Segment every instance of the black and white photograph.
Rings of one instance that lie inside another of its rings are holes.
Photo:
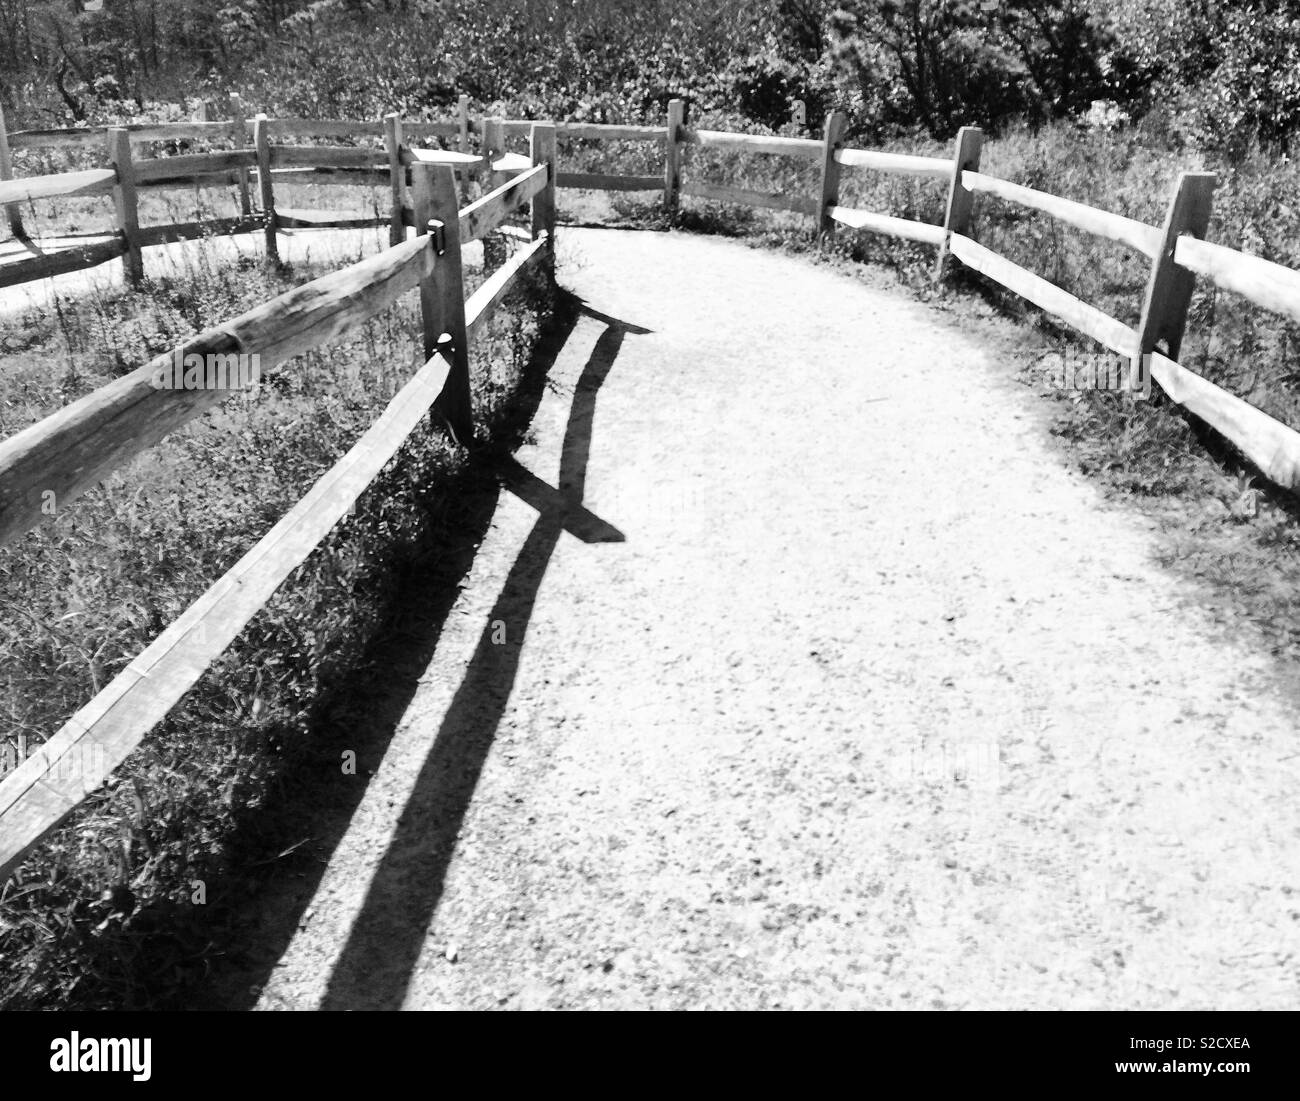
[[[0,0],[0,1007],[12,1054],[54,1083],[166,1084],[180,1060],[214,1057],[224,1027],[271,1044],[291,1026],[328,1047],[337,1011],[394,1013],[409,1059],[438,1032],[418,1012],[870,1012],[878,1049],[1012,1031],[1055,1055],[1057,1080],[1259,1080],[1278,1063],[1300,993],[1300,2],[1251,0]],[[1043,1081],[1000,1054],[995,1082]]]

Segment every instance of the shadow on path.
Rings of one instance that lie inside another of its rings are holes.
[[[582,507],[598,390],[615,364],[626,334],[649,332],[579,305],[581,313],[606,324],[576,385],[562,447],[559,488],[553,489],[508,458],[500,467],[502,482],[540,513],[522,547],[485,624],[473,656],[398,821],[322,1001],[322,1009],[399,1009],[402,1005],[430,923],[443,892],[446,874],[460,829],[511,694],[540,585],[562,533],[567,531],[586,542],[622,542],[623,534]],[[505,642],[494,640],[496,621],[505,623]]]

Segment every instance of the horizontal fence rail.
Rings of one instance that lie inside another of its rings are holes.
[[[853,149],[842,149],[834,152],[834,160],[843,167],[862,168],[888,173],[924,176],[947,181],[951,174],[951,163],[937,158]]]
[[[443,122],[421,122],[417,121],[404,124],[407,133],[414,137],[429,138],[446,138],[457,137],[459,130],[458,124]],[[472,133],[477,132],[477,125],[467,119],[463,125]]]
[[[664,127],[566,122],[554,122],[557,136],[575,139],[619,141],[643,141],[662,142],[666,140],[666,131]],[[502,128],[506,136],[527,135],[535,122],[524,120],[502,120]]]
[[[141,160],[134,161],[136,182],[145,183],[161,180],[180,179],[209,175],[228,174],[234,169],[257,166],[257,152],[250,148],[215,153],[191,154],[165,158]]]
[[[32,282],[98,266],[120,257],[126,252],[126,243],[118,236],[107,240],[75,245],[0,266],[0,289]]]
[[[294,137],[382,137],[381,124],[377,121],[319,120],[308,120],[277,118],[267,119],[267,128],[268,136],[273,138]]]
[[[542,189],[548,182],[546,165],[538,165],[511,180],[478,200],[459,213],[459,233],[462,244],[484,238]]]
[[[1267,477],[1280,487],[1292,490],[1300,489],[1300,434],[1262,411],[1156,351],[1151,357],[1151,375],[1174,402],[1188,409],[1233,443]]]
[[[246,124],[242,119],[210,122],[195,121],[163,123],[119,124],[114,126],[16,130],[7,134],[12,149],[62,149],[102,146],[108,130],[120,127],[128,130],[132,143],[239,138],[246,136]],[[270,135],[276,137],[382,137],[382,124],[377,121],[353,120],[315,120],[279,118],[268,120]],[[415,137],[457,137],[461,128],[460,122],[413,121],[407,124],[408,132]],[[466,117],[464,125],[472,133],[477,131],[477,124]]]
[[[225,236],[255,231],[261,228],[260,220],[253,217],[234,216],[186,223],[172,223],[141,228],[139,232],[140,243],[147,246],[220,236]],[[124,243],[118,242],[119,247],[125,248]]]
[[[664,187],[663,177],[657,176],[630,176],[589,173],[561,172],[558,176],[558,186],[562,188],[613,191],[662,191]]]
[[[1064,320],[1106,347],[1122,355],[1131,355],[1136,344],[1136,336],[1133,330],[1096,308],[995,252],[960,234],[952,234],[950,245],[951,253],[966,266],[985,275],[1046,311]]]
[[[92,169],[76,172],[8,180],[0,183],[0,206],[19,204],[61,196],[85,196],[111,193],[118,174],[112,169]]]
[[[0,880],[7,878],[30,849],[59,824],[120,765],[224,651],[289,576],[322,541],[400,448],[441,392],[449,369],[445,358],[435,354],[404,388],[360,440],[268,534],[50,739],[0,783]],[[94,770],[79,766],[90,759],[98,764]]]
[[[696,144],[702,147],[731,149],[754,154],[780,155],[810,160],[820,159],[824,143],[809,139],[754,135],[718,131],[682,129],[679,140],[687,144]]]
[[[159,388],[153,380],[174,360],[170,352],[95,390],[51,416],[0,443],[0,546],[42,521],[41,494],[53,490],[58,501],[70,501],[176,429],[231,396],[227,391]],[[305,285],[184,343],[181,354],[260,354],[264,369],[338,336],[382,310],[418,284],[434,257],[428,239],[419,238]]]
[[[1161,240],[1160,230],[1141,222],[977,172],[962,172],[962,185],[969,190],[990,194],[1010,202],[1044,212],[1074,227],[1128,246],[1153,259],[1158,253]]]
[[[240,124],[234,121],[135,124],[120,126],[128,131],[131,141],[135,143],[162,141],[207,140],[238,136],[241,132]],[[10,145],[16,149],[31,149],[42,148],[63,149],[79,146],[102,146],[109,129],[119,128],[115,127],[77,128],[14,131],[9,134]]]
[[[372,150],[342,146],[306,146],[273,144],[269,146],[270,163],[273,168],[282,167],[325,166],[335,168],[371,168],[387,166],[387,155],[381,150]]]
[[[478,170],[482,165],[482,156],[450,150],[426,149],[411,149],[403,146],[399,159],[402,164],[409,165],[417,163],[448,164],[454,167]]]
[[[1174,254],[1174,262],[1187,270],[1211,279],[1217,286],[1243,296],[1272,311],[1300,322],[1300,273],[1267,260],[1232,250],[1220,245],[1190,237],[1179,237]]]
[[[310,167],[273,168],[269,174],[273,183],[295,183],[321,185],[362,186],[381,186],[389,181],[390,175],[387,170],[376,168],[336,167],[317,165]]]
[[[856,209],[832,206],[828,210],[829,215],[835,222],[853,229],[866,229],[875,232],[938,246],[943,243],[944,231],[942,226]]]
[[[518,253],[479,287],[466,302],[466,329],[471,340],[487,324],[523,272],[538,265],[547,255],[547,250],[553,245],[548,235],[544,234]]]

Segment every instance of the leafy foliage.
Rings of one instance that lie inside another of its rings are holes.
[[[1286,144],[1300,125],[1300,11],[1284,0],[851,0],[725,0],[709,5],[685,5],[667,0],[224,0],[214,5],[201,0],[106,0],[97,11],[84,11],[84,0],[0,0],[0,46],[9,62],[0,73],[0,99],[22,127],[98,122],[238,90],[248,103],[269,112],[330,117],[374,117],[394,109],[413,119],[441,114],[463,92],[479,109],[600,121],[635,121],[662,116],[666,101],[679,96],[698,112],[734,112],[772,130],[788,124],[793,101],[804,100],[811,124],[834,106],[850,112],[850,133],[885,138],[915,130],[942,139],[971,122],[994,132],[1020,118],[1037,127],[1054,118],[1085,118],[1096,101],[1115,105],[1107,118],[1136,120],[1151,112],[1166,122],[1168,136],[1207,148],[1242,149],[1255,140]]]
[[[1020,0],[1005,0],[995,5],[973,2],[946,3],[939,0],[857,0],[834,15],[835,54],[857,82],[863,103],[870,106],[873,128],[920,126],[935,137],[948,137],[964,124],[976,123],[993,130],[1014,116],[1037,121],[1082,113],[1097,99],[1130,99],[1143,80],[1143,72],[1118,46],[1107,21],[1090,5],[1074,2],[1042,4]]]
[[[1219,39],[1221,56],[1206,89],[1193,108],[1196,126],[1203,143],[1239,150],[1252,138],[1285,144],[1300,126],[1300,15],[1292,5],[1259,5],[1226,13]]]

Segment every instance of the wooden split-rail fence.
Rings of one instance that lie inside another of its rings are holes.
[[[456,121],[406,122],[392,114],[377,123],[247,118],[235,99],[229,121],[5,134],[0,116],[0,203],[16,236],[24,235],[20,206],[58,195],[112,195],[116,232],[95,244],[0,265],[0,288],[121,258],[129,280],[141,278],[143,246],[215,233],[263,232],[272,257],[280,228],[390,226],[390,247],[378,255],[314,281],[186,342],[182,353],[260,353],[266,367],[328,341],[419,287],[427,361],[355,447],[238,563],[31,757],[0,783],[0,881],[107,776],[195,682],[342,516],[430,409],[463,441],[473,437],[469,355],[472,339],[524,269],[537,263],[553,271],[555,188],[658,192],[670,210],[686,197],[803,214],[823,236],[846,229],[884,234],[934,246],[938,279],[957,262],[995,281],[1140,367],[1139,373],[1223,435],[1276,484],[1300,490],[1300,433],[1177,363],[1196,276],[1273,311],[1300,320],[1300,272],[1205,240],[1215,179],[1204,172],[1181,175],[1159,228],[980,172],[981,131],[963,127],[949,159],[847,148],[843,114],[830,113],[821,139],[752,135],[687,127],[681,101],[670,102],[664,127],[471,118],[462,96]],[[0,443],[0,545],[40,523],[43,491],[69,501],[180,426],[225,399],[225,391],[156,390],[149,381],[165,355]],[[1133,329],[975,241],[969,234],[975,196],[982,193],[1030,208],[1145,255],[1151,263],[1140,323]],[[819,191],[809,195],[776,194],[682,178],[682,152],[691,145],[800,159],[820,166]],[[932,224],[839,205],[840,183],[846,168],[927,178],[948,190],[943,223]],[[239,188],[241,215],[218,221],[147,227],[139,225],[138,194],[145,189],[215,185]],[[558,171],[556,138],[662,143],[663,175],[614,175]],[[278,181],[388,185],[391,211],[367,218],[276,208],[275,186]],[[65,146],[106,143],[107,167],[40,177],[14,178],[11,149]],[[465,301],[460,260],[461,243],[498,240],[501,233],[523,238],[525,246]],[[186,139],[233,138],[233,150],[146,159],[134,157],[133,143]],[[285,138],[382,138],[383,148],[285,144]],[[456,178],[478,177],[488,193],[460,210]],[[526,204],[532,213],[530,231],[506,224]],[[529,155],[506,152],[509,137],[529,136]],[[422,148],[412,143],[436,139],[457,148]]]
[[[474,339],[526,270],[553,274],[555,218],[555,137],[552,125],[531,125],[529,154],[506,181],[461,209],[453,164],[427,163],[403,146],[398,149],[404,187],[400,197],[401,239],[373,257],[303,285],[209,330],[0,443],[0,543],[8,542],[42,521],[42,502],[51,493],[61,508],[175,430],[231,397],[233,390],[160,388],[156,381],[180,357],[258,354],[263,370],[326,343],[386,309],[409,291],[420,293],[425,362],[366,433],[263,538],[54,735],[0,781],[0,883],[16,869],[29,851],[95,790],[165,716],[341,519],[429,413],[462,442],[471,443],[475,428],[469,355]],[[522,246],[465,299],[461,244],[499,233],[513,236]],[[528,213],[529,228],[507,224],[513,214]]]

